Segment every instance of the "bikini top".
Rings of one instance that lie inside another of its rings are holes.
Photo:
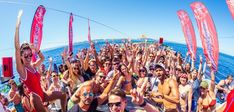
[[[203,105],[203,109],[206,110],[210,107],[212,107],[216,105],[216,99],[212,99],[212,100],[209,105]],[[210,94],[208,94],[210,98],[211,98]]]

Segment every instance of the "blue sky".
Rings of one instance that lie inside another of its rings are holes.
[[[42,5],[46,7],[47,11],[44,17],[43,38],[41,48],[44,49],[68,44],[68,30],[69,14],[59,12],[49,9],[52,8],[74,13],[97,21],[112,27],[126,34],[131,38],[139,38],[141,34],[145,34],[151,38],[158,39],[161,35],[166,40],[185,44],[185,41],[179,20],[176,13],[179,9],[183,9],[188,12],[193,24],[195,30],[198,46],[201,46],[201,43],[197,25],[194,16],[190,7],[190,4],[195,1],[202,1],[208,9],[214,21],[217,31],[219,40],[220,52],[234,56],[233,44],[234,40],[234,22],[228,9],[225,0],[68,0],[42,0],[36,0],[32,1],[26,0],[15,0],[16,4],[10,4],[0,0],[0,52],[0,57],[7,56],[14,56],[14,35],[16,19],[19,10],[23,9],[24,13],[23,13],[20,31],[20,42],[29,41],[30,31],[32,20],[37,6]],[[117,38],[127,38],[127,36],[90,21],[91,29],[91,35],[92,39]],[[87,30],[88,32],[87,20],[78,17],[74,17],[73,28],[74,42],[87,41]],[[27,3],[32,5],[23,5]],[[11,3],[11,0],[6,1]]]

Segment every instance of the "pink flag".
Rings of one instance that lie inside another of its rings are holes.
[[[89,18],[88,21],[88,39],[89,43],[91,43],[91,39],[90,30]]]
[[[69,51],[67,52],[72,53],[73,51],[73,32],[72,25],[73,19],[73,15],[71,12],[69,22],[69,33],[68,31],[69,35]]]
[[[34,16],[31,28],[30,40],[30,44],[31,43],[33,44],[35,48],[40,49],[40,47],[42,39],[42,35],[43,19],[44,15],[46,11],[45,7],[41,5],[37,8],[37,9]],[[36,61],[37,53],[34,52],[33,54],[32,61],[34,62]]]
[[[185,39],[187,44],[188,51],[192,59],[193,58],[195,61],[196,57],[196,49],[197,51],[196,37],[195,35],[193,26],[191,21],[187,13],[187,12],[184,11],[184,10],[181,10],[177,11],[177,14],[180,20],[182,27],[182,31],[183,29]]]
[[[216,71],[217,71],[218,66],[219,52],[219,47],[217,35],[215,26],[211,17],[206,7],[200,2],[195,2],[190,5],[190,6],[192,9],[196,19],[198,27],[200,34],[201,39],[204,52],[204,54],[206,57],[206,59],[210,61],[212,65],[212,69]]]
[[[233,20],[234,18],[234,0],[226,0],[226,2],[231,13]]]

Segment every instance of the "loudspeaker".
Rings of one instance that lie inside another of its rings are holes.
[[[13,75],[13,68],[12,61],[12,57],[3,57],[2,60],[2,67],[3,77],[12,77]]]

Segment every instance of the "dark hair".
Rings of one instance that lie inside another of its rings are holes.
[[[68,66],[65,64],[63,64],[65,71],[68,70]]]
[[[118,88],[116,89],[111,90],[110,94],[109,95],[109,96],[114,95],[121,97],[122,99],[126,99],[126,95],[124,91]]]
[[[231,75],[227,75],[227,80],[229,78],[233,78],[233,76]]]
[[[115,62],[119,62],[120,64],[120,59],[116,58],[113,58],[112,63]]]
[[[128,72],[128,68],[125,64],[121,63],[118,67],[119,72],[120,70],[121,75],[125,75],[124,74],[121,69],[122,66],[126,67],[126,68]]]
[[[137,53],[138,56],[138,54],[142,55],[143,54],[143,50],[139,50]]]
[[[70,61],[70,63],[76,63],[80,62],[79,59],[75,58],[72,58]]]
[[[64,69],[65,70],[63,65],[61,63],[58,68],[59,68],[59,72],[62,73],[63,72],[62,69]]]
[[[147,77],[148,72],[146,68],[146,67],[141,65],[139,68],[139,71],[138,71],[140,75],[140,69],[143,68],[145,70],[146,74]]]
[[[21,57],[23,53],[25,50],[31,50],[30,45],[27,43],[23,43],[20,48],[20,53]]]
[[[24,92],[24,86],[23,88],[24,83],[21,83],[18,87],[19,92],[20,96],[26,96]]]

